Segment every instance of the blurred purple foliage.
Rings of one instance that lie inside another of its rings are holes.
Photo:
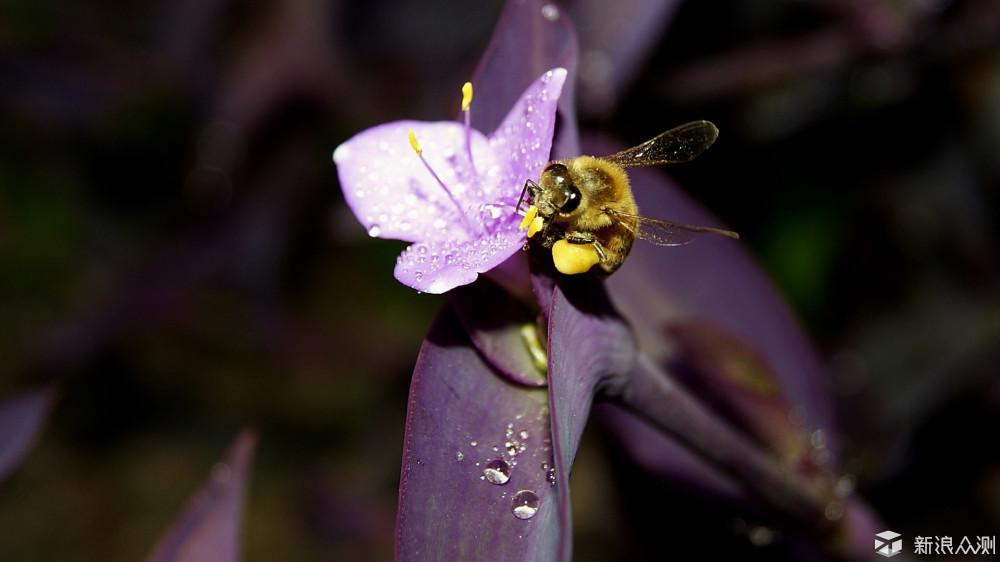
[[[335,146],[361,129],[400,118],[439,119],[454,114],[460,83],[474,77],[478,92],[524,89],[476,66],[501,10],[501,2],[367,2],[76,4],[14,0],[0,8],[0,354],[6,398],[41,381],[58,383],[60,400],[29,454],[0,487],[0,560],[132,560],[147,553],[233,433],[252,422],[262,437],[241,540],[244,560],[389,558],[392,552],[407,386],[427,326],[446,299],[417,295],[391,278],[391,266],[402,245],[370,240],[343,204],[329,156]],[[733,228],[778,285],[816,343],[825,377],[802,376],[768,358],[790,404],[810,403],[809,426],[838,426],[820,442],[837,453],[840,485],[866,498],[890,528],[906,535],[994,535],[1000,527],[1000,456],[987,443],[998,420],[998,217],[1000,120],[1000,5],[995,0],[875,1],[788,0],[761,2],[566,2],[580,42],[576,98],[581,128],[636,143],[688,119],[712,119],[722,134],[705,158],[663,171]],[[573,551],[577,560],[677,558],[700,543],[742,559],[794,557],[797,539],[747,502],[727,478],[705,476],[693,458],[670,454],[668,466],[628,412],[599,402],[593,412],[605,422],[584,431],[572,476]],[[615,286],[629,282],[628,267],[688,291],[684,301],[726,311],[758,301],[739,298],[757,282],[735,273],[721,286],[689,278],[710,241],[676,250],[641,246],[609,284],[612,300],[631,324],[636,317]],[[667,202],[674,194],[652,184],[635,190],[644,214],[695,223]],[[706,333],[670,322],[635,330],[641,351],[662,360],[643,338],[686,328],[686,353],[694,357]],[[757,342],[767,336],[728,324],[724,341]],[[830,392],[832,406],[814,399]]]

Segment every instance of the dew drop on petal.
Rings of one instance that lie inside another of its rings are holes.
[[[368,230],[368,232],[369,236],[373,237],[377,237],[380,235],[381,231],[380,227],[377,225],[372,225]]]
[[[545,4],[541,9],[541,13],[544,18],[549,21],[554,21],[558,19],[559,15],[559,8],[553,4]]]
[[[487,481],[493,484],[500,485],[504,485],[509,481],[510,475],[510,465],[502,459],[496,459],[489,461],[484,469],[484,475]]]
[[[511,501],[511,508],[514,516],[520,519],[530,519],[537,513],[540,501],[537,495],[532,490],[521,490],[514,494]]]
[[[464,453],[460,451],[457,451],[456,453],[456,457],[457,461],[463,461],[464,459]]]

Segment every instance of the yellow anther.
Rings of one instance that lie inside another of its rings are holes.
[[[536,216],[538,209],[532,204],[527,210],[519,226],[519,230],[522,230],[526,228]]]
[[[593,244],[574,244],[560,238],[552,247],[553,262],[557,270],[564,274],[570,275],[584,273],[600,262],[600,258]]]
[[[420,146],[412,129],[411,128],[408,132],[409,143],[418,156],[422,155],[422,149]]]
[[[473,94],[473,90],[471,82],[466,82],[462,88],[462,92],[463,96],[461,106],[461,111],[467,111],[471,103]]]

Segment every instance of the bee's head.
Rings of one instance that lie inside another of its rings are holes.
[[[551,213],[572,213],[580,205],[581,197],[579,189],[575,186],[567,166],[561,163],[557,162],[549,165],[542,172],[539,183],[546,204],[551,207]],[[540,210],[543,205],[539,205]]]

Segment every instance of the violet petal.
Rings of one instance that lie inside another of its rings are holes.
[[[240,536],[242,513],[246,487],[254,450],[257,442],[257,433],[252,430],[243,430],[220,461],[212,468],[211,475],[192,496],[171,526],[162,536],[147,559],[148,562],[237,562],[240,558]]]
[[[520,216],[513,212],[526,180],[537,177],[549,159],[555,123],[555,109],[567,75],[565,69],[555,68],[540,75],[513,104],[498,129],[487,137],[456,122],[427,123],[414,121],[393,122],[361,132],[338,147],[334,154],[346,202],[370,235],[414,242],[398,258],[394,274],[401,282],[423,292],[440,293],[475,280],[476,276],[501,264],[521,248],[525,235],[519,228]],[[410,130],[421,146],[422,156],[410,145]]]
[[[436,238],[466,240],[472,236],[462,216],[475,217],[483,213],[482,204],[499,195],[496,184],[485,184],[479,174],[496,173],[501,166],[485,135],[474,129],[469,130],[473,163],[469,161],[465,145],[466,133],[462,125],[451,121],[429,122],[403,120],[376,126],[361,132],[339,146],[333,154],[346,201],[359,221],[372,236],[415,242],[425,240],[434,232]],[[423,158],[445,183],[455,200],[437,182],[411,146],[408,133],[411,129],[423,150]],[[483,197],[471,197],[478,190],[483,190]]]
[[[35,389],[21,392],[8,397],[0,405],[0,482],[4,481],[20,464],[36,440],[55,398],[55,393],[52,387],[42,387]]]
[[[445,560],[512,559],[549,560],[570,546],[560,543],[569,521],[558,508],[567,488],[565,478],[550,484],[553,463],[547,391],[543,388],[523,387],[500,376],[486,363],[469,340],[451,307],[447,307],[436,321],[421,350],[411,384],[401,473],[396,550],[397,559],[416,560],[431,558]],[[533,500],[524,506],[523,497]]]

